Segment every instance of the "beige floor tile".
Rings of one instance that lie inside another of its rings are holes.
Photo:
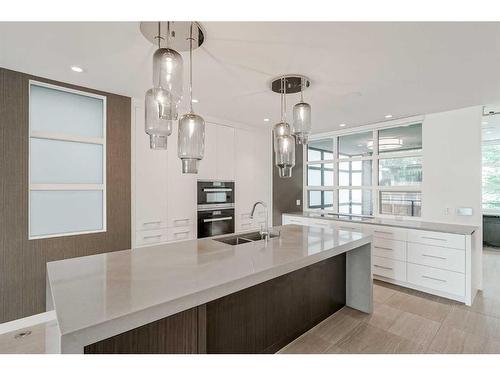
[[[387,330],[392,326],[397,319],[402,313],[402,311],[391,307],[384,304],[380,304],[375,306],[373,314],[365,316],[364,322],[376,327]]]
[[[486,315],[493,317],[500,318],[500,299],[491,298],[489,297],[485,297],[483,293],[478,293],[475,298],[472,306],[461,305],[460,307],[469,310]],[[500,295],[496,296],[494,297],[500,297]]]
[[[309,331],[289,344],[278,352],[280,354],[320,354],[324,352],[331,344],[331,343],[321,338],[315,334]]]
[[[398,335],[425,347],[427,347],[435,336],[439,329],[441,323],[407,312],[402,312],[400,316],[396,320],[392,326],[387,331],[397,335]]]
[[[383,285],[374,284],[373,287],[373,298],[374,302],[378,302],[382,303],[386,301],[393,295],[397,292],[396,291],[387,287]]]
[[[351,316],[342,309],[341,310],[322,322],[311,330],[311,333],[316,335],[323,340],[327,341],[330,344],[335,344],[353,331],[357,326],[361,324],[361,321]],[[357,310],[349,309],[353,311]]]
[[[429,350],[445,354],[477,353],[481,353],[487,339],[485,339],[475,335],[468,334],[465,332],[449,326],[442,326],[430,345]]]
[[[442,322],[452,310],[453,306],[451,305],[423,298],[419,296],[396,293],[387,300],[385,304],[391,307],[407,312],[418,315],[427,319],[433,320],[437,322]]]
[[[369,324],[363,323],[353,331],[351,335],[338,343],[334,349],[337,351],[352,353],[373,353],[422,353],[426,349],[422,346],[379,328],[373,326]],[[331,351],[331,348],[326,349]]]
[[[475,312],[469,309],[469,310],[462,307],[454,307],[443,323],[444,326],[449,326],[473,334],[484,337],[492,338],[500,340],[500,319]]]

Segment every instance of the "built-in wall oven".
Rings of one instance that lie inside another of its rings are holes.
[[[197,187],[198,205],[198,217],[197,221],[198,233],[198,238],[209,237],[224,234],[234,233],[234,182],[230,181],[198,181]]]

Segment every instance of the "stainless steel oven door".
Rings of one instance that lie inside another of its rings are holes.
[[[198,211],[198,238],[202,238],[214,236],[224,234],[229,234],[234,232],[234,209],[223,209],[219,210],[215,209],[215,210]]]

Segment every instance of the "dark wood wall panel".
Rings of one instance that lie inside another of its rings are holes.
[[[84,347],[84,354],[194,354],[198,353],[198,308],[193,308],[179,313],[123,333]]]
[[[287,344],[338,310],[345,305],[346,273],[345,275],[346,257],[342,254],[252,287],[211,302],[206,304],[206,327],[207,353],[274,353]]]
[[[0,323],[45,311],[45,290],[46,262],[113,251],[131,248],[131,138],[131,98],[53,81],[5,69],[0,68]],[[28,83],[31,79],[107,96],[107,232],[28,241]]]

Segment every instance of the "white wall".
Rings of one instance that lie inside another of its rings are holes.
[[[482,106],[477,106],[457,110],[426,115],[423,124],[423,154],[422,211],[422,220],[461,224],[482,225],[481,197],[482,193],[481,166],[481,126]],[[473,216],[458,216],[455,211],[459,207],[469,207],[473,209]]]

